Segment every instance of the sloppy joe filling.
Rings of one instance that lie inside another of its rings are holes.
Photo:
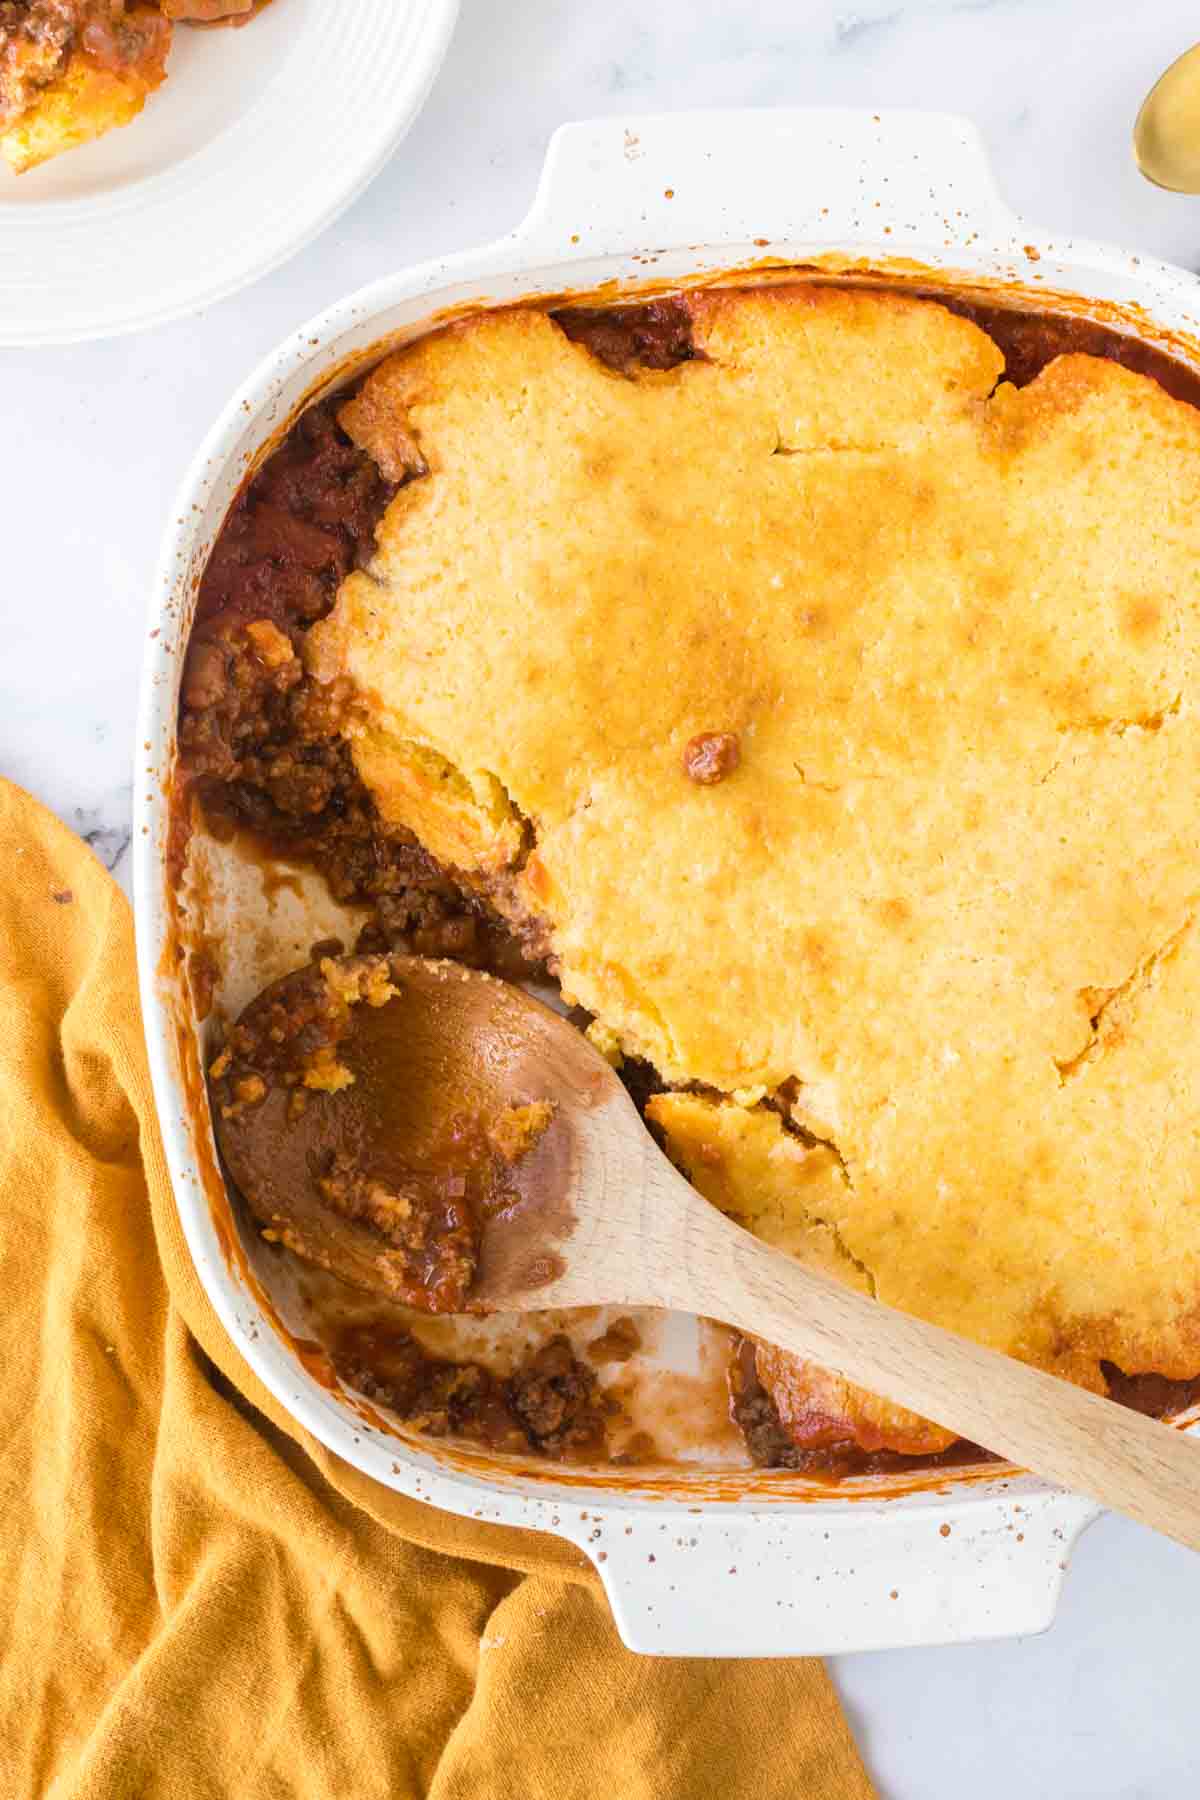
[[[404,1328],[352,1327],[336,1334],[330,1347],[335,1370],[348,1386],[387,1408],[414,1428],[434,1437],[452,1436],[508,1454],[539,1454],[565,1463],[604,1460],[608,1427],[618,1418],[618,1405],[600,1390],[595,1373],[576,1357],[566,1336],[557,1335],[524,1358],[508,1377],[499,1377],[479,1362],[458,1362],[433,1356]]]
[[[356,950],[380,967],[389,952],[453,959],[515,978],[547,970],[536,921],[522,922],[482,883],[435,859],[410,832],[382,821],[342,735],[354,701],[343,684],[318,680],[308,642],[311,627],[330,612],[341,580],[369,557],[377,523],[399,486],[422,475],[417,463],[379,462],[349,440],[336,421],[346,393],[309,408],[236,499],[205,570],[185,664],[180,709],[177,868],[197,820],[218,837],[249,833],[267,854],[316,867],[337,900],[363,909]],[[399,1323],[394,1332],[355,1329],[330,1346],[340,1378],[422,1429],[504,1449],[592,1460],[603,1454],[605,1408],[593,1375],[558,1338],[503,1382],[479,1364],[433,1359]],[[294,1251],[354,1280],[329,1245],[348,1228],[393,1260],[396,1298],[427,1310],[459,1310],[469,1296],[487,1187],[498,1167],[496,1123],[469,1119],[426,1167],[384,1180],[327,1145],[314,1174],[323,1210],[310,1235],[283,1234]],[[331,995],[328,969],[319,961],[257,1000],[231,1032],[212,1070],[212,1090],[224,1154],[268,1238],[273,1224],[255,1205],[253,1172],[238,1168],[238,1123],[251,1108],[278,1106],[280,1164],[312,1093],[337,1094],[347,999]],[[1152,376],[1177,398],[1200,404],[1200,377],[1159,350],[1089,320],[1017,311],[972,297],[938,292],[939,302],[981,324],[1006,355],[1006,380],[1022,387],[1059,353],[1084,350]],[[845,1473],[976,1460],[985,1453],[962,1443],[936,1455],[904,1457],[828,1433],[820,1419],[786,1426],[755,1365],[752,1345],[734,1343],[730,1367],[731,1409],[754,1461],[765,1466]],[[617,373],[671,367],[694,356],[687,307],[670,299],[608,309],[572,308],[555,315],[563,331]],[[691,782],[713,786],[734,776],[740,756],[737,735],[714,729],[687,744],[682,771]],[[1118,1401],[1160,1414],[1196,1398],[1200,1385],[1110,1371],[1109,1390]],[[665,1087],[649,1065],[629,1062],[621,1071],[639,1107]]]
[[[338,901],[371,909],[357,947],[452,958],[520,976],[531,960],[485,905],[438,865],[410,833],[382,827],[373,801],[357,772],[341,729],[348,697],[341,682],[318,682],[304,664],[304,643],[311,625],[328,613],[342,578],[369,553],[376,524],[396,489],[337,426],[334,401],[311,407],[236,500],[206,567],[184,669],[180,714],[182,856],[190,801],[196,801],[215,836],[251,830],[269,854],[317,866]]]

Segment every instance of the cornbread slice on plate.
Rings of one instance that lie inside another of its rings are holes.
[[[161,4],[143,4],[138,0],[0,0],[0,152],[17,174],[129,123],[142,109],[148,95],[164,81],[174,22],[208,25],[245,25],[267,0],[161,0]]]
[[[148,94],[164,81],[172,27],[156,5],[97,4],[95,0],[30,0],[26,5],[10,0],[0,7],[0,151],[17,174],[131,121],[141,110]]]

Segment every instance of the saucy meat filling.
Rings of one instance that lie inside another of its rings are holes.
[[[336,424],[334,401],[311,407],[234,503],[204,572],[183,676],[180,722],[182,796],[178,853],[182,856],[192,801],[218,838],[249,830],[269,855],[319,868],[336,900],[371,908],[358,947],[456,959],[520,974],[528,967],[524,950],[475,896],[429,856],[410,832],[383,827],[340,731],[348,698],[341,683],[320,683],[305,669],[304,642],[310,627],[331,609],[340,580],[370,554],[376,524],[396,490]]]
[[[566,1336],[557,1335],[524,1358],[506,1379],[476,1362],[455,1362],[432,1356],[405,1329],[372,1327],[353,1327],[337,1336],[330,1349],[335,1370],[345,1384],[387,1408],[416,1429],[434,1437],[454,1436],[496,1451],[518,1454],[537,1453],[565,1463],[604,1460],[608,1428],[618,1415],[617,1405],[598,1388],[595,1372],[577,1359]]]

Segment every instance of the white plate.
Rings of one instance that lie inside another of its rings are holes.
[[[145,328],[212,303],[267,273],[314,237],[360,192],[409,129],[426,98],[449,42],[459,0],[276,0],[246,28],[232,32],[176,28],[166,81],[132,124],[17,177],[0,162],[0,345],[72,342]]]

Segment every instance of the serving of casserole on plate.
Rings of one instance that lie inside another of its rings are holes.
[[[209,1150],[202,1070],[209,1069],[220,1143],[264,1097],[286,1039],[303,1110],[346,1104],[304,1016],[247,1005],[280,976],[319,1010],[344,978],[343,951],[454,958],[551,991],[623,1075],[650,1128],[704,1196],[766,1241],[867,1292],[1138,1408],[1186,1420],[1200,1370],[1197,1104],[1193,661],[1198,629],[1200,414],[1185,299],[1117,253],[1035,246],[992,200],[962,127],[818,113],[733,122],[759,153],[839,151],[847,167],[797,226],[757,246],[732,157],[688,197],[700,121],[639,121],[620,173],[646,207],[680,196],[680,251],[620,259],[576,229],[613,232],[599,176],[615,126],[566,133],[525,243],[382,285],[288,348],[205,449],[173,528],[147,690],[148,803],[140,901],[151,1040],[184,1223],[205,1282],[249,1358],[311,1429],[363,1470],[443,1504],[567,1532],[598,1556],[624,1635],[639,1647],[736,1652],[843,1648],[1030,1629],[1051,1615],[1067,1542],[1091,1512],[835,1375],[709,1323],[647,1314],[470,1320],[420,1275],[412,1231],[335,1170],[318,1172],[331,1227],[393,1270],[402,1304],[342,1284],[321,1238],[225,1197]],[[920,165],[887,228],[915,218],[919,256],[891,257],[846,197],[880,144]],[[646,1534],[676,1529],[715,1584],[678,1588],[646,1568]],[[959,194],[914,185],[955,157],[975,199],[955,242],[933,243]],[[725,203],[739,219],[698,253],[699,217]],[[798,1614],[769,1611],[782,1558]],[[740,1575],[737,1617],[719,1599],[727,1567]]]
[[[458,0],[270,0],[0,0],[0,345],[66,343],[145,328],[220,300],[278,265],[333,220],[377,172],[418,115],[448,46]]]
[[[130,122],[142,109],[149,94],[164,82],[174,23],[244,25],[268,0],[160,0],[160,4],[129,3],[125,0],[5,0],[0,7],[0,151],[16,174]]]

